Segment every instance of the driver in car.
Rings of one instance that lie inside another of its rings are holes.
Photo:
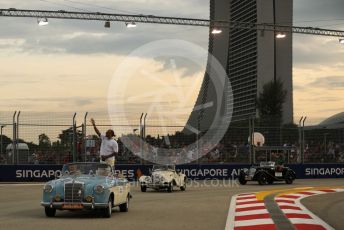
[[[68,164],[68,168],[69,174],[72,174],[70,175],[75,174],[77,173],[77,165],[75,164],[70,164],[69,166]]]

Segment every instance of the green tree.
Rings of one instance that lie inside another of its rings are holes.
[[[38,136],[39,142],[39,146],[42,148],[47,149],[45,148],[50,148],[51,146],[51,142],[49,137],[44,133],[43,133]]]
[[[6,151],[6,147],[10,144],[12,144],[12,139],[11,139],[5,135],[2,135],[2,149],[3,153],[2,151],[3,155]]]
[[[60,139],[60,140],[59,144],[63,146],[64,147],[68,147],[72,146],[73,134],[73,129],[71,126],[70,128],[63,130],[62,131],[58,138]],[[76,130],[76,133],[75,140],[79,140],[82,139],[82,132],[80,130]]]
[[[257,101],[257,107],[259,112],[260,120],[262,125],[279,126],[282,124],[283,108],[283,104],[286,100],[286,95],[288,91],[284,90],[283,83],[279,80],[275,80],[277,81],[272,81],[267,83],[263,86],[263,90],[259,94]]]

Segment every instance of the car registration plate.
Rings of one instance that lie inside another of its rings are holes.
[[[275,172],[275,177],[282,177],[282,172]]]
[[[83,209],[83,205],[81,204],[63,204],[62,207],[62,209]]]

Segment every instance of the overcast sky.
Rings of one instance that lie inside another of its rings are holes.
[[[133,56],[129,54],[146,44],[164,39],[178,39],[188,41],[206,50],[208,46],[208,28],[141,24],[135,29],[127,29],[123,23],[113,23],[110,29],[105,29],[102,22],[49,19],[50,25],[38,28],[36,18],[10,18],[0,17],[0,77],[1,91],[0,111],[11,111],[15,110],[45,112],[74,112],[97,111],[106,113],[109,85],[119,81],[114,81],[116,71],[123,61],[130,59],[135,64],[139,63],[145,68],[137,71],[126,85],[127,96],[132,99],[126,102],[126,112],[137,118],[141,112],[150,112],[152,119],[159,119],[153,115],[158,109],[167,120],[181,119],[177,123],[182,125],[193,106],[204,74],[206,54],[202,63],[193,63],[187,59],[164,60],[164,58],[147,58],[143,55]],[[344,111],[344,45],[340,45],[337,38],[303,35],[294,35],[293,53],[294,109],[295,122],[303,115],[307,115],[309,124],[315,124],[332,115]],[[201,18],[209,18],[209,2],[205,0],[130,0],[126,1],[106,0],[99,1],[89,0],[1,0],[0,8],[15,8],[57,10],[94,11],[139,14],[150,14],[162,16],[175,16]],[[323,27],[344,30],[344,0],[294,0],[294,25]],[[163,96],[157,96],[149,93],[161,88],[165,82],[170,83]],[[159,108],[150,108],[151,103],[159,101]]]

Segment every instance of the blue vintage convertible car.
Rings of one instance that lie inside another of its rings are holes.
[[[41,204],[45,209],[45,213],[47,217],[51,217],[55,216],[57,210],[89,210],[100,209],[104,217],[111,217],[113,207],[119,206],[120,212],[127,212],[129,207],[129,201],[131,197],[130,190],[130,183],[124,178],[120,178],[114,174],[111,166],[104,163],[95,163],[72,163],[64,165],[62,170],[62,174],[60,178],[48,182],[44,185],[43,192],[43,198]]]

